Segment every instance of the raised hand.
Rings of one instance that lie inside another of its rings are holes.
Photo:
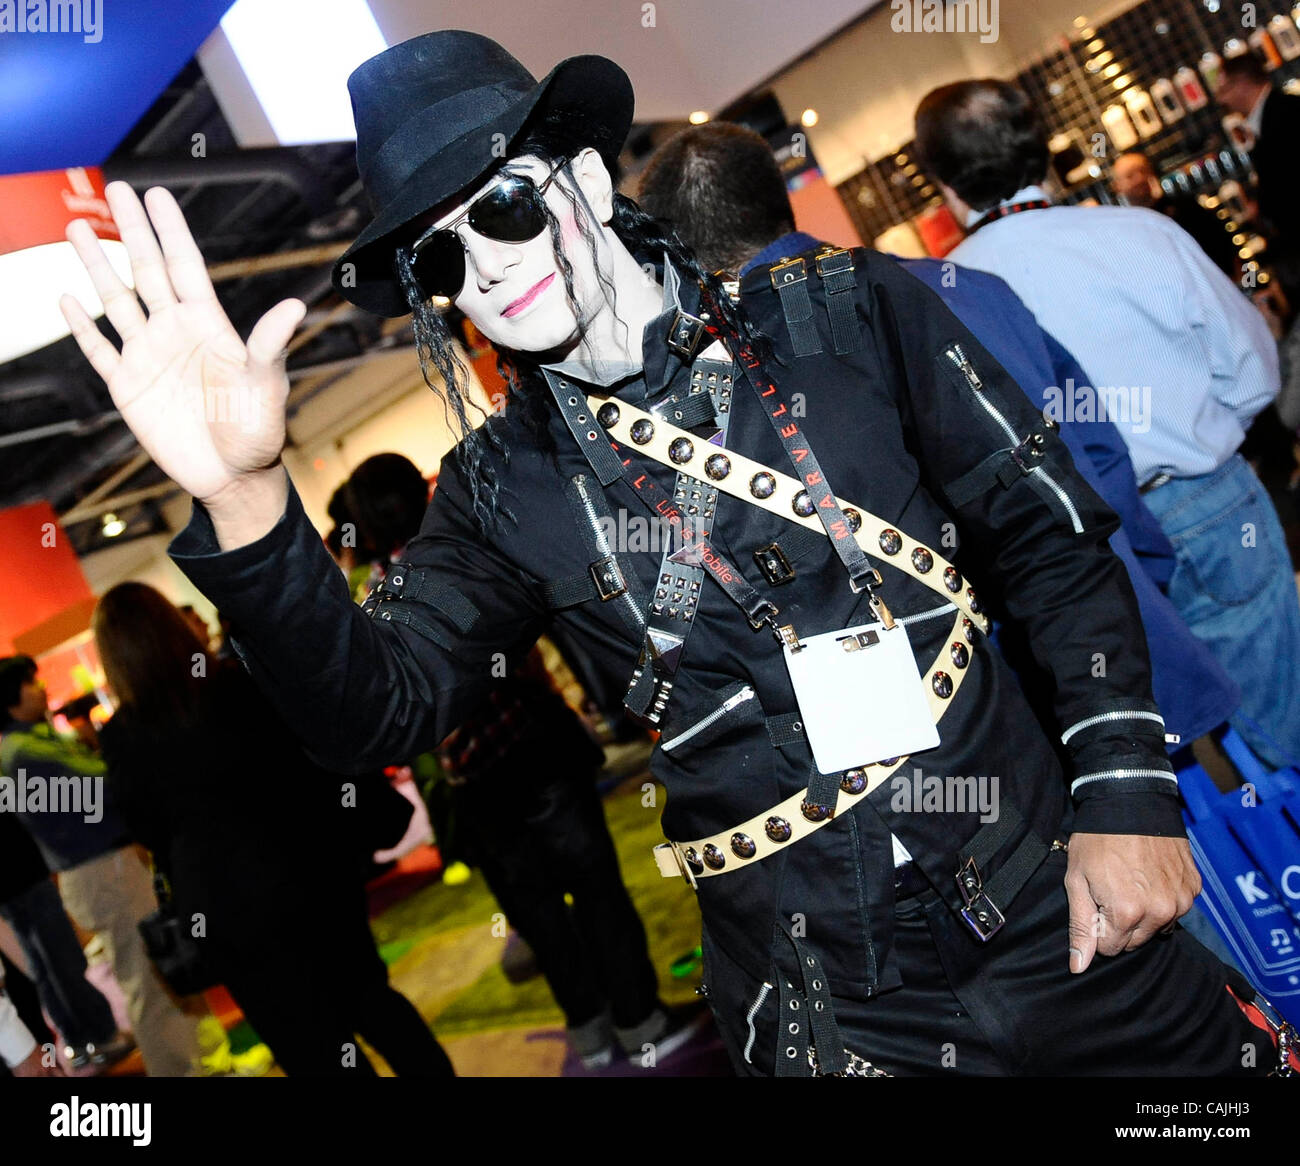
[[[105,339],[82,306],[71,296],[63,296],[59,306],[85,356],[105,381],[116,406],[146,452],[181,487],[210,506],[258,493],[249,485],[275,471],[285,439],[285,406],[289,389],[281,354],[306,310],[301,300],[283,300],[260,318],[245,345],[219,304],[204,262],[175,199],[162,187],[148,190],[144,207],[129,185],[117,181],[107,187],[108,202],[127,249],[135,282],[134,293],[119,280],[88,224],[77,220],[66,231],[123,343],[120,353]]]

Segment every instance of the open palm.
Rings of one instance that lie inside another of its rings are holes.
[[[145,194],[148,212],[130,187],[120,182],[107,186],[108,201],[129,256],[135,283],[134,293],[116,275],[89,225],[78,220],[67,232],[123,344],[120,352],[103,336],[75,297],[64,296],[59,305],[83,353],[107,384],[114,403],[143,448],[178,485],[200,500],[212,499],[240,480],[275,465],[285,441],[285,406],[289,389],[281,354],[306,310],[300,300],[283,300],[259,319],[246,344],[240,339],[218,301],[205,264],[176,201],[164,188],[153,188]]]

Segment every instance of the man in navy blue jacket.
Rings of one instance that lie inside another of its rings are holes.
[[[741,277],[753,269],[818,249],[822,241],[793,228],[794,216],[783,179],[766,140],[751,131],[725,122],[691,128],[659,149],[643,172],[638,199],[644,210],[672,223],[705,264]],[[1174,549],[1140,496],[1126,444],[1113,423],[1103,418],[1085,423],[1058,417],[1060,435],[1081,475],[1121,519],[1121,527],[1110,536],[1110,545],[1125,565],[1139,603],[1151,658],[1153,693],[1170,735],[1183,745],[1225,723],[1238,704],[1239,689],[1206,647],[1192,634],[1161,589],[1174,570]],[[934,259],[899,259],[900,265],[936,293],[1010,374],[1034,404],[1052,417],[1052,396],[1092,382],[1071,354],[1047,332],[1001,278]],[[745,181],[727,182],[722,174],[743,158]],[[1017,666],[1030,666],[1027,652],[1017,653]]]

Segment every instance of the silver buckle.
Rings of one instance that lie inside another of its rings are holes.
[[[973,857],[969,857],[955,876],[961,894],[966,905],[961,912],[963,918],[982,942],[987,942],[1005,923],[1004,915],[983,890],[981,876]]]

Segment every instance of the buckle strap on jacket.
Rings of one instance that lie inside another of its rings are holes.
[[[793,349],[797,357],[822,353],[822,346],[814,322],[814,310],[807,288],[807,266],[802,258],[780,260],[769,269],[769,277],[773,287],[778,293]]]
[[[399,562],[391,566],[386,577],[375,587],[365,604],[377,604],[400,600],[425,604],[442,612],[450,618],[460,632],[468,633],[479,619],[479,610],[475,604],[455,588],[437,580],[428,568],[417,567],[408,562]]]
[[[1051,428],[1045,425],[1044,430],[1031,432],[1018,445],[995,451],[972,469],[944,487],[944,492],[952,506],[959,508],[990,490],[996,483],[1006,489],[1022,477],[1030,474],[1044,457]]]
[[[841,355],[857,350],[861,345],[861,333],[852,292],[856,287],[856,275],[851,253],[848,249],[828,248],[820,251],[816,259],[816,268],[825,288],[827,309],[830,320],[835,353]]]
[[[964,904],[961,915],[978,939],[985,942],[1005,924],[1005,910],[1045,859],[1051,848],[1028,828],[1016,848],[986,885],[983,875],[993,857],[1026,823],[1013,803],[1003,798],[997,820],[984,825],[959,853],[959,866],[955,879]]]

